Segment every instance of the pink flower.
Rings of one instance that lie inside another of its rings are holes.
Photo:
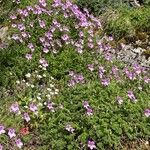
[[[10,17],[12,20],[17,19],[16,15],[11,15]]]
[[[15,142],[18,148],[22,148],[23,144],[21,140],[22,139],[16,139]]]
[[[47,66],[48,68],[48,64],[47,61],[43,58],[42,57],[39,61],[39,62],[42,66],[46,68]]]
[[[32,103],[29,105],[29,109],[33,112],[36,112],[38,109],[36,105]]]
[[[39,2],[43,7],[47,7],[45,6],[47,5],[45,0],[39,0]]]
[[[110,36],[107,38],[111,41],[113,41],[113,37],[111,36]]]
[[[64,128],[71,133],[72,133],[76,130],[70,125],[68,125]]]
[[[88,64],[88,68],[90,71],[94,71],[94,65],[92,64]]]
[[[28,113],[24,113],[23,116],[24,120],[27,122],[31,121],[30,120],[30,117]]]
[[[43,48],[43,52],[46,53],[50,52],[49,51],[49,49],[47,48]]]
[[[127,94],[130,99],[134,102],[138,102],[137,101],[133,93],[133,91],[128,91]]]
[[[13,129],[8,129],[8,134],[10,138],[16,137],[15,130]]]
[[[99,69],[99,76],[101,79],[106,71],[103,66],[100,66]]]
[[[12,112],[16,114],[20,114],[21,113],[19,107],[18,103],[16,101],[15,103],[11,105],[10,110],[10,112]]]
[[[0,143],[0,150],[3,150],[3,147]]]
[[[89,116],[93,115],[93,110],[94,109],[90,108],[85,109],[87,110],[87,115]]]
[[[88,142],[88,148],[90,148],[90,150],[96,149],[95,142],[90,140]]]
[[[120,106],[123,102],[122,98],[118,96],[117,98],[117,102]]]
[[[145,76],[143,79],[144,79],[144,82],[148,84],[149,82],[150,84],[150,78],[149,78]]]
[[[4,126],[0,125],[0,135],[5,133],[7,131],[3,130],[6,128]]]
[[[33,59],[32,58],[32,54],[26,54],[25,57],[26,58],[29,60]]]
[[[87,109],[90,107],[88,102],[86,101],[83,102],[83,107]]]
[[[102,83],[101,81],[102,85],[107,86],[110,84],[110,80],[108,79],[102,79]]]
[[[32,53],[35,49],[34,46],[32,43],[29,43],[27,47],[30,49],[31,49]]]
[[[39,20],[39,24],[41,28],[44,28],[46,26],[44,21],[43,20]]]
[[[53,103],[48,103],[47,107],[49,107],[47,108],[53,112],[55,112],[54,107],[53,108],[54,103],[52,102]]]
[[[150,109],[145,109],[144,113],[146,117],[150,117]]]
[[[62,37],[63,40],[65,41],[69,40],[69,36],[66,34],[65,33]]]

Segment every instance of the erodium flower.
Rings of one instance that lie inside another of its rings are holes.
[[[8,136],[11,138],[16,137],[15,130],[16,129],[8,129]]]
[[[101,84],[105,86],[108,86],[110,83],[110,79],[102,79]]]
[[[23,145],[22,141],[20,140],[22,139],[16,139],[15,142],[17,146],[17,147],[21,149]]]
[[[134,95],[133,93],[134,92],[130,90],[130,91],[127,92],[128,97],[134,102],[137,102],[137,100]]]
[[[33,112],[35,113],[38,109],[36,105],[32,103],[29,105],[29,109]]]
[[[3,147],[0,143],[0,150],[3,150]]]
[[[87,109],[90,107],[88,102],[86,101],[83,102],[83,107]]]
[[[96,149],[96,146],[94,141],[90,140],[88,140],[88,145],[87,145],[89,149],[90,147],[90,150]]]
[[[6,128],[2,125],[0,125],[0,135],[5,133],[7,131],[3,130]]]
[[[32,54],[26,54],[25,57],[26,59],[31,60],[32,58]]]
[[[52,101],[50,104],[50,101],[47,105],[48,109],[53,112],[55,112],[54,107],[53,108],[54,103]]]
[[[87,108],[86,111],[88,112],[86,112],[88,116],[94,115],[93,114],[93,109],[91,108]]]
[[[16,101],[15,103],[11,105],[10,110],[10,112],[12,112],[16,114],[20,114],[21,113],[19,107],[18,103]]]
[[[150,109],[145,109],[144,113],[146,117],[150,117]]]
[[[117,98],[116,99],[118,104],[120,105],[124,102],[123,101],[122,97],[117,96]]]
[[[68,132],[72,133],[76,130],[69,124],[68,125],[67,124],[65,128]]]
[[[94,71],[94,65],[93,64],[89,64],[87,65],[89,70],[92,71]]]
[[[25,113],[24,112],[23,117],[26,122],[29,122],[31,120],[29,114],[27,113]]]

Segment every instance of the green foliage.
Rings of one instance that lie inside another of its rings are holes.
[[[81,30],[85,32],[84,41],[85,39],[84,50],[82,54],[77,53],[72,45],[67,45],[63,44],[61,48],[58,48],[58,53],[54,53],[50,52],[47,54],[41,52],[42,47],[39,43],[39,39],[47,30],[39,27],[37,19],[33,14],[26,19],[25,23],[28,25],[33,19],[36,25],[33,29],[27,26],[27,30],[32,36],[30,40],[23,41],[23,43],[11,42],[8,48],[1,51],[0,60],[0,67],[1,71],[0,76],[0,95],[1,99],[0,114],[0,122],[7,128],[11,127],[16,129],[19,136],[25,144],[25,149],[29,149],[31,145],[34,149],[45,150],[49,149],[60,150],[70,150],[87,149],[87,141],[90,139],[95,140],[97,149],[117,149],[122,146],[122,140],[126,139],[128,141],[135,140],[138,138],[142,138],[145,140],[149,140],[150,134],[150,118],[144,115],[144,110],[149,108],[150,86],[144,82],[143,76],[146,76],[143,71],[140,75],[136,75],[136,79],[132,80],[128,79],[123,70],[125,65],[117,61],[108,61],[97,51],[97,48],[89,49],[86,44],[88,43],[87,38],[91,36],[87,33],[89,28],[81,29],[75,29],[73,22],[78,21],[73,18],[64,19],[61,12],[54,15],[48,16],[42,14],[40,17],[46,22],[46,27],[49,27],[52,23],[52,19],[57,19],[63,25],[69,27],[69,34],[71,38],[78,41],[79,39],[78,32]],[[123,36],[132,32],[136,29],[142,29],[145,25],[147,29],[150,27],[148,17],[149,8],[136,9],[132,11],[126,8],[117,9],[117,17],[108,21],[105,28],[108,33],[116,35],[118,37]],[[26,122],[21,116],[10,113],[9,109],[12,103],[17,102],[18,102],[21,113],[28,112],[32,121]],[[70,80],[69,71],[73,71],[78,74],[82,73],[85,83],[77,83],[76,85],[69,87],[68,84]],[[27,42],[32,42],[36,49],[33,56],[33,59],[28,61],[25,58],[25,54],[29,52],[27,46]],[[103,66],[106,71],[104,71],[104,77],[112,80],[108,86],[103,86],[99,75],[99,67]],[[7,149],[16,149],[9,143],[7,134],[3,134],[0,138],[0,143],[4,144]],[[47,60],[49,65],[47,70],[42,70],[39,66],[39,60],[42,56]],[[88,102],[93,111],[92,115],[88,116],[83,104],[84,100]],[[29,108],[30,102],[32,102],[38,105],[38,115],[31,111]],[[137,100],[135,103],[127,96],[127,91],[131,89],[133,91]],[[19,133],[21,128],[26,126],[29,127],[29,134],[24,136]],[[118,72],[120,80],[112,74],[112,67],[117,66],[119,70]],[[48,110],[46,102],[54,102],[54,111]],[[62,32],[56,32],[54,35],[54,39],[61,39]],[[72,132],[67,131],[66,127],[69,123],[75,130]],[[32,3],[31,1],[25,1],[18,6],[20,7]],[[116,99],[119,95],[123,100],[122,104],[119,104]],[[92,63],[94,66],[94,70],[90,71],[87,66]],[[58,93],[54,95],[52,89],[56,89],[54,85],[56,85]],[[97,1],[104,4],[105,2],[104,9],[108,1]],[[101,13],[98,5],[96,12]],[[93,6],[95,1],[89,1]],[[18,33],[19,31],[12,30],[12,32]],[[129,66],[129,70],[132,70],[133,68]],[[141,90],[136,87],[142,87],[142,90]],[[20,22],[19,18],[16,22]],[[93,41],[95,41],[95,35],[94,36]],[[101,41],[103,46],[105,44]],[[105,42],[109,44],[107,40]],[[113,5],[118,5],[118,3]]]
[[[107,11],[108,8],[116,8],[120,6],[125,6],[123,5],[129,4],[124,0],[77,0],[76,4],[77,2],[77,6],[78,4],[83,10],[83,8],[87,8],[89,11],[95,15],[99,16],[101,14]]]
[[[118,39],[125,36],[130,35],[135,35],[135,32],[138,31],[144,31],[149,32],[150,27],[150,23],[149,14],[150,8],[144,8],[130,9],[123,7],[116,10],[115,13],[111,14],[112,13],[108,11],[106,14],[102,15],[105,19],[105,15],[108,16],[109,16],[106,20],[104,25],[105,30],[108,34],[112,34],[113,35]]]

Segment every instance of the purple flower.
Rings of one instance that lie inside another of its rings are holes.
[[[42,66],[46,68],[47,66],[48,68],[48,64],[47,61],[43,58],[42,57],[39,61],[39,62]]]
[[[45,0],[39,0],[39,2],[43,7],[47,7],[45,6],[47,5]]]
[[[8,129],[8,136],[11,138],[16,137],[15,130],[13,129]]]
[[[120,106],[123,102],[122,98],[118,96],[117,98],[117,102]]]
[[[146,117],[150,117],[150,109],[145,109],[144,113]]]
[[[29,60],[33,59],[32,58],[32,54],[26,54],[25,57],[26,58]]]
[[[96,149],[95,142],[91,140],[88,141],[88,146],[87,144],[88,148],[90,148],[90,150]]]
[[[133,93],[134,92],[130,90],[130,91],[127,92],[128,97],[134,102],[138,102],[137,101]]]
[[[31,121],[30,120],[30,117],[28,113],[24,113],[23,116],[24,120],[27,122]]]
[[[40,27],[43,28],[46,26],[44,21],[42,20],[38,20],[39,22]]]
[[[35,49],[32,43],[29,43],[27,47],[30,49],[31,49],[32,53]]]
[[[102,85],[107,86],[110,84],[110,80],[108,79],[102,79],[102,82],[101,80]]]
[[[62,37],[63,40],[65,41],[69,40],[69,36],[66,34],[65,33]]]
[[[18,148],[22,148],[23,144],[21,140],[22,139],[16,139],[15,142]]]
[[[48,109],[52,111],[53,112],[55,112],[54,107],[53,108],[54,103],[52,102],[47,104]]]
[[[32,103],[29,105],[29,109],[33,112],[36,112],[38,109],[36,105]]]
[[[47,48],[43,48],[43,52],[46,53],[50,52],[49,51],[49,49]]]
[[[83,102],[83,107],[87,109],[90,107],[88,102],[86,101]]]
[[[93,110],[94,109],[90,108],[85,109],[87,110],[87,115],[89,116],[93,115]]]
[[[19,107],[18,103],[16,101],[15,103],[11,105],[10,110],[10,112],[12,112],[16,114],[20,114],[21,113]]]
[[[18,24],[18,29],[21,31],[25,30],[25,26],[22,24]]]
[[[5,133],[7,131],[3,130],[6,128],[4,126],[0,125],[0,135]]]
[[[90,71],[94,71],[94,65],[92,64],[88,64],[88,68]]]
[[[17,19],[16,15],[11,15],[10,17],[12,20]]]
[[[100,66],[99,69],[99,76],[101,79],[106,71],[103,66]]]
[[[75,130],[72,126],[68,124],[69,125],[66,125],[65,129],[71,133],[73,133]]]
[[[150,78],[149,78],[145,76],[143,79],[144,79],[144,82],[148,84],[149,82],[150,84]]]
[[[0,150],[3,150],[3,147],[0,143]]]

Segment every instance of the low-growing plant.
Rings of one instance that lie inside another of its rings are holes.
[[[7,78],[7,86],[0,87],[2,92],[0,94],[1,98],[0,115],[0,149],[40,149],[68,150],[77,149],[119,149],[123,148],[123,140],[135,140],[139,138],[148,141],[150,136],[149,127],[150,112],[149,97],[150,81],[149,70],[137,64],[131,66],[127,66],[115,60],[112,53],[116,50],[113,46],[113,37],[109,36],[97,35],[97,31],[103,30],[100,20],[92,15],[85,9],[82,13],[79,8],[68,0],[64,1],[56,0],[47,4],[45,0],[39,0],[37,5],[22,7],[20,2],[21,9],[17,9],[17,12],[10,15],[12,31],[12,40],[9,50],[10,54],[6,52],[3,56],[8,55],[5,59],[1,58],[2,62],[10,62],[3,66]]]

